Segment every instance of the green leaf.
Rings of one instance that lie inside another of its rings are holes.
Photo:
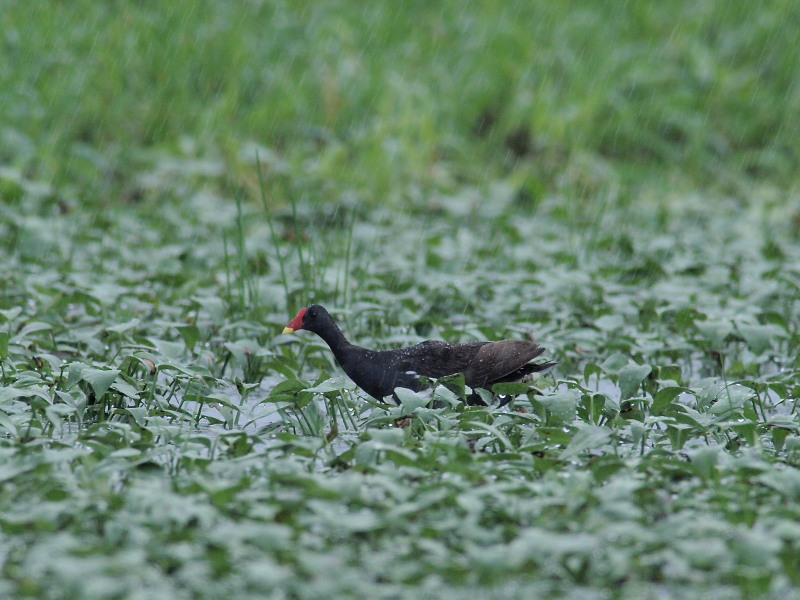
[[[355,389],[355,385],[346,376],[338,376],[330,378],[315,386],[305,389],[309,392],[323,394],[336,391],[347,390],[351,390]]]
[[[462,399],[466,394],[466,389],[464,375],[460,373],[447,376],[438,379],[437,383],[446,387]]]
[[[131,330],[140,324],[140,319],[133,319],[128,321],[105,327],[106,331],[112,332],[120,334]]]
[[[111,386],[116,391],[129,398],[135,399],[139,399],[139,391],[134,387],[125,381],[122,380],[114,382]]]
[[[652,368],[648,365],[627,365],[620,370],[618,376],[618,381],[621,392],[621,396],[622,400],[630,398],[635,395],[645,377],[649,375]]]
[[[497,428],[493,426],[476,420],[468,421],[471,427],[484,430],[491,434],[491,436],[499,441],[506,450],[510,450],[514,447],[506,435],[505,435]]]
[[[228,342],[223,345],[230,352],[235,364],[242,368],[246,367],[248,363],[248,356],[252,356],[254,354],[253,349],[249,343],[242,343],[242,341],[235,342]]]
[[[721,348],[726,337],[733,332],[733,324],[728,320],[716,320],[698,321],[694,324],[705,339],[709,341],[713,348],[717,349]]]
[[[178,326],[177,328],[188,350],[193,350],[199,338],[199,331],[197,327],[193,325]]]
[[[603,370],[605,372],[613,375],[618,373],[619,370],[626,366],[630,362],[630,358],[628,355],[620,353],[615,353],[608,357],[600,366]]]
[[[587,425],[578,430],[566,448],[560,454],[560,459],[568,459],[573,458],[584,451],[600,447],[609,439],[611,432],[610,428],[591,425]]]
[[[433,393],[433,397],[434,401],[439,400],[448,403],[452,407],[462,404],[461,399],[452,391],[444,385],[437,385]]]
[[[129,414],[133,417],[137,425],[141,427],[145,426],[146,422],[149,412],[147,408],[141,407],[130,407],[126,409]]]
[[[771,324],[763,325],[754,325],[738,324],[737,328],[740,334],[747,344],[750,349],[756,354],[760,354],[772,347],[774,338],[785,335],[783,330],[779,327]]]
[[[0,428],[4,429],[7,433],[14,437],[18,437],[19,435],[17,426],[8,415],[1,411],[0,412]],[[0,482],[4,479],[0,476]]]
[[[665,387],[656,392],[652,406],[651,407],[652,414],[662,414],[664,410],[668,406],[682,393],[688,391],[684,388],[678,387]]]
[[[661,365],[658,370],[658,378],[661,380],[670,380],[678,383],[682,383],[682,371],[680,366],[676,365]]]
[[[712,446],[708,447],[701,447],[688,453],[693,467],[697,474],[704,479],[708,480],[714,477],[720,451],[720,446]]]
[[[593,374],[599,378],[604,372],[600,366],[593,363],[587,363],[584,368],[583,376],[585,384],[588,384],[590,378]]]
[[[738,384],[732,384],[723,388],[719,393],[716,403],[709,409],[709,413],[718,415],[737,410],[741,408],[749,400],[755,396],[755,392],[751,389]]]
[[[22,307],[17,306],[7,310],[0,310],[0,317],[2,317],[4,321],[12,321],[16,319],[22,312]]]
[[[88,368],[82,371],[82,379],[88,383],[92,388],[97,399],[101,398],[116,379],[120,372],[119,370],[113,369],[104,370],[104,369]]]
[[[90,368],[81,362],[74,362],[69,365],[67,372],[67,379],[65,385],[66,389],[69,389],[83,379],[83,372]]]
[[[63,404],[53,404],[55,405],[50,405],[45,408],[45,414],[47,418],[56,428],[60,428],[64,417],[75,413],[76,411],[75,407],[70,406]]]
[[[575,418],[577,410],[577,406],[582,394],[579,390],[573,389],[566,389],[551,394],[535,396],[534,401],[548,410],[549,413],[558,420],[564,423],[571,423]]]
[[[530,387],[528,384],[520,382],[506,382],[504,383],[497,383],[492,386],[492,393],[496,395],[506,395],[515,397],[528,391]]]
[[[51,324],[43,322],[28,322],[13,338],[16,343],[24,342],[27,335],[43,331],[49,331],[53,328]]]
[[[179,359],[184,356],[186,345],[180,343],[152,337],[148,339],[153,345],[159,354],[169,359]]]
[[[617,314],[611,315],[604,315],[596,319],[594,324],[598,328],[604,331],[612,331],[620,329],[624,324],[624,320],[622,316]]]
[[[415,392],[406,388],[397,387],[394,391],[400,401],[404,414],[409,414],[418,408],[426,406],[430,403],[431,399],[430,393],[422,392]]]
[[[293,379],[291,380],[286,380],[279,383],[271,390],[269,395],[270,397],[283,394],[305,390],[310,387],[310,383],[304,380]]]

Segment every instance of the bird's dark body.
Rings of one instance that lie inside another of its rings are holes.
[[[338,363],[356,385],[373,397],[380,400],[393,395],[396,387],[406,388],[416,391],[421,388],[420,376],[434,379],[463,372],[466,385],[472,388],[489,388],[496,383],[518,380],[531,373],[544,370],[556,364],[551,362],[535,364],[529,362],[545,351],[534,342],[521,340],[481,341],[462,343],[451,343],[429,340],[413,346],[389,350],[370,350],[349,343],[325,309],[317,305],[312,305],[300,313],[288,327],[300,328],[297,320],[302,318],[302,328],[315,332],[329,345]]]

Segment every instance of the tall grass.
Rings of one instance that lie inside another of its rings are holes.
[[[199,2],[143,3],[4,2],[4,67],[0,68],[0,119],[4,124],[0,161],[17,165],[66,189],[84,181],[88,198],[107,198],[108,191],[129,190],[149,148],[178,153],[188,135],[200,155],[223,153],[227,169],[236,176],[250,168],[238,153],[244,140],[256,140],[277,152],[291,175],[308,181],[316,199],[354,188],[373,201],[413,199],[415,186],[449,187],[459,178],[477,182],[515,172],[529,189],[552,188],[575,157],[594,155],[636,179],[641,167],[666,165],[693,182],[727,184],[745,177],[788,186],[796,182],[798,159],[796,128],[787,126],[800,118],[798,16],[794,2],[739,3],[699,2],[656,3],[520,2],[515,3],[405,2],[384,6],[341,0],[312,5],[287,1],[222,4],[207,0]]]

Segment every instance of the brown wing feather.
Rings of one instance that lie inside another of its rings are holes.
[[[479,348],[474,358],[464,372],[466,383],[471,387],[484,387],[516,371],[541,354],[545,350],[533,342],[521,340],[504,340],[488,343]]]
[[[402,350],[395,367],[401,372],[412,371],[419,375],[434,379],[457,373],[463,373],[470,367],[481,348],[490,342],[474,342],[455,344],[438,341],[429,340]]]

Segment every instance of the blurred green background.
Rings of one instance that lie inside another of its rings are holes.
[[[174,176],[203,176],[224,192],[258,197],[255,153],[268,168],[267,189],[278,204],[294,197],[334,200],[346,193],[368,202],[408,202],[426,206],[432,193],[499,179],[511,181],[523,201],[534,201],[569,184],[570,197],[590,196],[597,186],[613,185],[622,198],[640,186],[698,188],[747,197],[751,181],[786,190],[797,184],[797,125],[800,114],[800,12],[796,1],[747,2],[425,2],[367,3],[341,0],[321,3],[281,1],[69,2],[3,1],[0,73],[0,161],[34,179],[51,181],[68,200],[105,203],[149,195],[140,173],[166,155],[209,160]]]

